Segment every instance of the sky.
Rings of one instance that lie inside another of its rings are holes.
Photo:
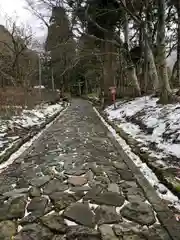
[[[35,38],[37,38],[41,40],[45,38],[46,32],[45,28],[41,21],[39,20],[26,9],[27,5],[25,1],[26,0],[0,0],[0,24],[5,25],[6,23],[5,18],[6,14],[7,16],[17,20],[18,24],[21,25],[21,23],[31,26]]]

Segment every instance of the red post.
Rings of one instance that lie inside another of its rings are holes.
[[[110,91],[112,96],[112,100],[114,105],[114,109],[116,109],[116,88],[117,87],[113,86],[109,88]]]

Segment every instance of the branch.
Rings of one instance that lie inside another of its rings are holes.
[[[33,2],[30,0],[26,0],[27,3],[30,8],[29,10],[28,8],[26,9],[32,12],[33,12],[34,15],[44,23],[46,27],[49,27],[49,25],[46,20],[45,20],[43,15],[39,12],[38,12],[34,6],[33,7]]]

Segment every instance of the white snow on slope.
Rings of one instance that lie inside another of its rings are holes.
[[[16,130],[20,130],[24,128],[25,128],[29,129],[35,126],[39,126],[44,123],[47,119],[48,118],[54,115],[59,112],[63,108],[61,104],[47,105],[49,104],[43,104],[35,107],[34,109],[30,110],[24,109],[20,115],[18,116],[13,116],[11,119],[5,120],[0,116],[0,155],[4,154],[8,148],[12,147],[16,140],[17,142],[20,137],[16,132],[19,132]]]
[[[169,201],[170,204],[169,205],[174,207],[178,210],[180,211],[180,200],[168,189],[162,184],[161,184],[156,176],[153,172],[147,165],[147,164],[142,162],[140,158],[132,152],[130,147],[116,132],[100,115],[98,111],[97,111],[95,107],[94,110],[97,114],[103,123],[108,129],[112,134],[116,140],[126,153],[132,160],[135,164],[138,167],[145,177],[149,182],[156,190],[157,193],[161,199]],[[162,191],[164,191],[167,193],[163,194],[162,195]]]
[[[108,107],[105,111],[109,114],[109,119],[116,122],[117,126],[121,127],[125,131],[145,146],[154,143],[159,150],[156,155],[160,158],[170,155],[180,158],[180,103],[175,104],[161,105],[156,103],[158,99],[148,96],[144,97],[137,98],[131,101],[125,102],[118,102],[117,105],[118,106],[115,111],[113,106]],[[149,135],[146,130],[142,129],[138,124],[128,119],[132,117],[139,121],[144,125],[146,129],[150,130]]]
[[[53,121],[46,125],[46,127],[40,131],[40,132],[27,142],[20,147],[19,150],[12,154],[9,159],[5,162],[0,164],[0,173],[4,171],[5,167],[6,168],[14,162],[17,158],[21,156],[21,154],[25,152],[36,140],[40,138],[40,137],[50,126],[54,124],[55,120],[56,121],[59,116],[58,114],[58,117],[56,117]],[[66,112],[66,109],[64,109],[60,114],[60,115],[64,113],[65,110]]]

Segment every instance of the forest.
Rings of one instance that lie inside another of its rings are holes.
[[[1,26],[1,35],[0,39],[1,55],[1,80],[0,78],[1,87],[10,85],[28,88],[38,83],[38,63],[40,58],[42,65],[42,83],[49,88],[55,88],[60,89],[64,92],[77,91],[81,94],[95,93],[102,99],[109,101],[110,94],[109,89],[112,85],[117,88],[117,98],[144,96],[142,95],[152,94],[159,97],[159,102],[164,104],[179,101],[180,71],[180,4],[178,0],[148,0],[144,1],[136,0],[116,0],[110,1],[80,0],[76,1],[70,0],[26,0],[29,9],[47,28],[47,37],[41,47],[44,50],[40,52],[34,50],[35,41],[29,28],[21,27],[16,26],[16,22],[8,20],[8,27]],[[176,59],[171,67],[167,62],[167,58],[176,53]]]
[[[117,86],[117,97],[132,97],[141,96],[147,94],[153,94],[159,97],[159,102],[165,104],[170,102],[179,101],[180,67],[180,12],[179,1],[175,0],[148,0],[144,1],[136,0],[116,0],[110,1],[94,0],[80,1],[66,0],[41,0],[37,1],[33,0],[27,0],[29,10],[35,14],[48,28],[48,34],[45,45],[46,52],[50,53],[50,64],[53,70],[56,87],[69,91],[72,85],[80,82],[84,94],[96,92],[107,101],[109,98],[109,87],[113,86]],[[167,59],[174,52],[177,56],[172,68],[167,65]]]

